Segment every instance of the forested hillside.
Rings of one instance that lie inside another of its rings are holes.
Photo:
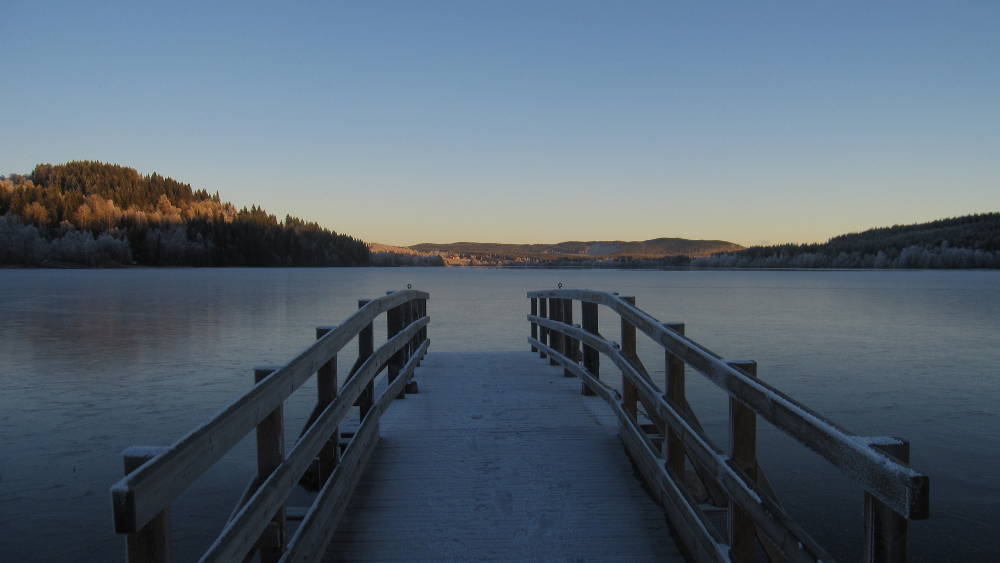
[[[1000,268],[1000,213],[994,212],[938,220],[926,223],[869,229],[865,231],[837,236],[822,244],[792,244],[750,247],[739,252],[720,253],[709,257],[693,259],[691,264],[697,267],[797,268]]]
[[[369,251],[364,242],[288,215],[283,221],[255,206],[239,209],[215,195],[156,173],[144,176],[128,167],[91,161],[77,161],[59,165],[39,164],[29,175],[0,176],[0,264],[148,265],[153,266],[348,266],[369,264]]]

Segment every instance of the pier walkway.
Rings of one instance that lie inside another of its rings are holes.
[[[617,420],[601,399],[579,394],[579,380],[563,377],[563,370],[543,363],[537,355],[526,351],[499,353],[430,353],[418,370],[420,392],[396,403],[382,418],[381,439],[327,553],[328,561],[564,560],[683,561],[669,533],[663,511],[643,488],[622,448]]]
[[[167,447],[132,447],[124,452],[125,476],[111,488],[115,531],[125,536],[128,561],[165,563],[170,560],[170,505],[202,475],[252,433],[256,439],[256,468],[218,535],[200,558],[204,562],[558,560],[565,561],[830,562],[834,560],[785,509],[757,458],[757,425],[760,418],[812,451],[860,487],[864,519],[864,562],[905,562],[908,521],[929,517],[929,478],[909,466],[909,442],[902,438],[853,434],[765,382],[754,360],[729,361],[685,336],[684,323],[664,323],[636,306],[636,297],[583,289],[527,291],[527,324],[510,329],[526,331],[524,352],[430,353],[428,293],[408,288],[358,302],[358,310],[339,325],[316,327],[316,341],[284,365],[254,368],[255,385],[208,421]],[[712,442],[688,402],[684,383],[689,374],[707,379],[729,397],[729,433],[726,448]],[[316,405],[293,443],[286,444],[285,401],[311,378],[316,377]],[[662,348],[664,373],[654,377],[636,350],[640,333]],[[339,378],[338,352],[356,342],[358,360]],[[614,314],[614,323],[598,324],[598,309]],[[386,339],[375,347],[376,320]],[[618,388],[608,385],[609,368],[621,382]]]

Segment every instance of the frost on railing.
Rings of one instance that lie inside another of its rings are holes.
[[[255,431],[257,440],[257,474],[249,483],[218,537],[202,557],[202,561],[241,561],[257,552],[262,562],[318,559],[320,549],[327,544],[342,506],[327,499],[349,497],[377,442],[379,418],[395,398],[416,390],[413,373],[428,348],[426,293],[410,289],[391,292],[381,298],[360,300],[358,311],[337,326],[317,327],[315,342],[285,365],[254,369],[255,385],[207,422],[166,448],[129,448],[125,453],[125,477],[111,488],[116,532],[126,535],[128,561],[169,561],[168,513],[171,502],[247,435]],[[317,403],[294,447],[285,455],[283,406],[286,399],[314,374],[317,379]],[[291,539],[286,538],[286,499],[299,482],[319,492]],[[341,386],[337,382],[337,353],[355,338],[358,344],[358,360]],[[342,450],[339,426],[356,405],[361,424]],[[387,317],[387,339],[379,348],[374,348],[373,321],[385,312]],[[381,395],[375,397],[375,379],[384,369],[387,373]]]
[[[664,507],[687,549],[700,560],[755,561],[760,549],[772,560],[808,561],[833,560],[784,510],[756,459],[756,419],[758,415],[821,456],[865,489],[865,561],[905,561],[907,520],[928,518],[928,477],[908,467],[909,443],[899,438],[860,436],[849,432],[759,379],[755,361],[729,361],[685,336],[683,323],[663,323],[635,306],[635,298],[598,291],[562,288],[529,292],[530,348],[583,381],[583,393],[601,395],[618,414],[622,437],[634,462]],[[707,438],[685,396],[685,366],[689,366],[725,391],[730,397],[730,451],[724,452]],[[665,383],[662,390],[653,380],[636,352],[635,334],[639,330],[664,349],[666,357]],[[609,308],[621,319],[621,344],[597,333],[597,305]],[[620,395],[600,380],[600,355],[609,359],[622,373],[622,390]],[[727,525],[719,529],[708,514],[722,509],[727,515]],[[573,300],[579,301],[583,320],[582,327],[573,324]],[[640,423],[640,411],[649,419],[648,424]]]

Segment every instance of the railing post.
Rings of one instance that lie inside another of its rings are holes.
[[[538,298],[530,298],[530,314],[534,316],[538,314]],[[530,324],[530,337],[537,340],[538,336],[538,327],[536,323],[532,322]],[[538,350],[533,344],[530,348],[532,352],[537,352]]]
[[[138,531],[128,534],[126,539],[127,551],[127,562],[132,563],[166,563],[170,560],[169,545],[169,509],[164,509]],[[146,462],[168,449],[163,447],[129,447],[123,452],[124,472],[127,475],[137,469]]]
[[[402,330],[405,326],[405,322],[404,307],[409,304],[405,304],[392,308],[387,311],[387,340],[392,338]],[[397,378],[402,367],[407,360],[406,355],[406,350],[404,347],[391,356],[387,364],[387,380],[390,385]],[[397,398],[405,398],[405,389],[402,389]],[[394,292],[389,291],[387,295]]]
[[[400,327],[403,328],[407,327],[412,321],[412,315],[413,311],[412,306],[412,302],[407,302],[399,305]],[[400,350],[401,355],[404,363],[410,358],[411,341],[407,341]]]
[[[417,302],[417,318],[419,319],[427,316],[426,299],[419,299]],[[426,325],[419,330],[416,342],[417,348],[427,340],[427,327]],[[405,393],[416,394],[418,389],[416,380],[412,379],[404,388]],[[421,363],[421,359],[417,358],[415,366],[419,367]]]
[[[404,328],[410,324],[416,319],[417,313],[417,304],[415,300],[411,300],[403,305],[404,313]],[[406,345],[404,348],[405,352],[404,361],[408,361],[413,354],[416,346],[416,341],[417,335],[416,334],[407,341]]]
[[[539,298],[539,316],[543,318],[548,318],[548,300],[545,298]],[[548,345],[549,343],[549,330],[543,326],[540,329],[540,343]],[[539,349],[540,358],[545,359],[547,356],[545,352]]]
[[[870,494],[865,492],[864,500],[865,538],[864,559],[865,563],[901,563],[906,561],[907,549],[907,520]],[[910,455],[910,443],[906,440],[897,437],[898,444],[877,445],[871,446],[880,450],[904,464],[908,464]]]
[[[338,391],[337,356],[335,353],[324,365],[320,367],[317,373],[317,413],[321,412],[336,399]],[[326,481],[335,468],[339,461],[339,428],[336,428],[317,458],[319,462],[318,469],[319,487]],[[332,330],[337,328],[333,326],[316,327],[316,338],[319,339]]]
[[[555,321],[562,321],[562,308],[561,299],[552,297],[549,301],[549,318]],[[563,352],[562,346],[563,338],[561,333],[551,329],[549,332],[550,347],[554,350],[559,353]],[[555,359],[549,357],[549,362],[551,366],[559,365]]]
[[[369,323],[358,333],[358,352],[357,367],[360,368],[363,363],[373,354],[374,346],[373,324]],[[360,419],[363,420],[373,404],[374,398],[374,378],[366,386],[364,390],[359,397],[356,404],[359,406],[360,415]],[[362,299],[358,301],[358,309],[362,308],[370,302],[370,299]]]
[[[579,361],[578,352],[578,347],[577,342],[573,338],[564,335],[563,342],[564,349],[563,352],[571,361]],[[562,299],[563,312],[562,317],[565,324],[573,326],[573,299]],[[568,369],[564,369],[564,377],[575,377],[574,373]]]
[[[636,327],[621,316],[621,350],[626,359],[630,361],[634,360],[637,356],[636,347]],[[622,388],[623,406],[633,421],[637,421],[637,392],[633,384],[623,370],[622,377]],[[635,296],[621,296],[620,298],[630,305],[635,305]]]
[[[401,330],[413,322],[427,316],[426,311],[426,299],[415,299],[408,304],[400,307],[401,314],[400,329]],[[400,368],[405,365],[427,338],[427,327],[424,326],[417,331],[407,344],[405,354],[401,357]],[[398,398],[405,398],[405,394],[417,394],[419,388],[416,380],[410,380],[399,393]],[[421,361],[418,357],[415,364],[415,367],[420,365]]]
[[[418,302],[418,310],[419,318],[427,317],[426,299],[419,299]],[[427,326],[421,328],[419,334],[420,334],[419,343],[420,344],[427,340]],[[417,364],[419,366],[419,359]]]
[[[730,397],[730,443],[732,464],[746,477],[748,486],[754,487],[757,479],[757,468],[756,445],[757,440],[756,423],[756,415],[753,410],[736,399]],[[756,561],[756,532],[753,520],[749,514],[730,500],[728,509],[730,557],[732,561],[739,563]],[[753,361],[732,361],[728,364],[753,378],[757,378],[757,364]]]
[[[283,406],[279,405],[258,424],[256,430],[257,456],[257,485],[263,482],[284,460],[284,439]],[[278,561],[283,553],[285,544],[285,506],[281,505],[270,523],[261,536],[258,545],[261,563],[270,563]],[[272,367],[256,367],[254,371],[255,383],[259,383],[277,369]]]
[[[679,412],[683,412],[682,407],[686,403],[685,392],[685,361],[669,351],[665,351],[665,391],[665,399]],[[664,453],[667,460],[667,466],[677,482],[682,482],[685,475],[685,456],[683,444],[675,429],[670,428],[668,433]],[[681,335],[685,334],[685,325],[681,323],[664,323],[665,327]]]
[[[598,324],[598,307],[596,303],[581,301],[581,314],[582,328],[587,332],[594,335],[599,335]],[[583,357],[584,367],[595,379],[599,379],[599,352],[595,349],[590,347],[584,341],[583,346]],[[584,381],[582,384],[582,391],[583,395],[592,396],[596,394]]]

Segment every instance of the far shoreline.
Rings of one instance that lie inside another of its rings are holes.
[[[879,271],[896,272],[961,271],[971,272],[982,271],[1000,271],[1000,268],[796,268],[730,267],[726,268],[684,267],[666,267],[660,268],[638,267],[610,267],[542,265],[532,266],[494,265],[458,265],[446,266],[402,265],[394,266],[376,265],[328,266],[201,266],[181,265],[157,266],[133,264],[129,265],[115,264],[96,266],[90,266],[67,263],[55,264],[19,265],[4,264],[0,265],[1,271],[22,270],[162,270],[173,269],[196,270],[231,270],[246,269],[279,270],[358,269],[364,268],[393,270],[400,269],[427,269],[442,270],[457,269],[532,270],[552,270],[637,271],[651,272],[662,271],[771,271],[804,272],[816,271],[823,272],[875,272]]]

